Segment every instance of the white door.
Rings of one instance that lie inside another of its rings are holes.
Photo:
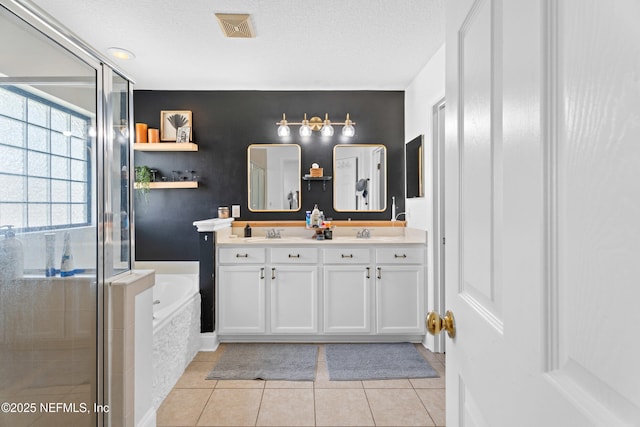
[[[276,265],[270,269],[271,281],[270,301],[271,307],[271,333],[318,333],[318,266]]]
[[[640,3],[636,0],[475,0],[447,1],[446,226],[446,303],[456,316],[457,336],[447,342],[447,426],[640,426],[640,309],[640,261]]]

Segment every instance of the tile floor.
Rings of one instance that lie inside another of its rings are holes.
[[[431,353],[419,344],[415,346],[439,374],[441,378],[367,381],[329,381],[324,354],[324,345],[319,345],[316,381],[204,380],[224,350],[226,344],[221,344],[216,352],[199,352],[176,385],[161,405],[157,413],[157,426],[337,426],[445,426],[445,355]]]

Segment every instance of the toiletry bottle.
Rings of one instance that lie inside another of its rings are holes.
[[[318,223],[320,215],[320,212],[316,203],[314,206],[314,208],[311,214],[311,226],[314,227],[318,227]]]
[[[55,262],[55,233],[45,233],[45,250],[46,260],[45,277],[53,277],[56,275]]]
[[[391,221],[396,221],[396,211],[395,196],[392,197],[391,215]]]
[[[73,257],[71,251],[70,235],[69,232],[66,232],[64,238],[64,244],[62,257],[61,262],[60,273],[61,277],[66,277],[73,276],[75,273],[73,262]]]
[[[249,223],[247,223],[244,229],[244,237],[247,238],[252,236],[252,231],[250,226]]]
[[[8,228],[5,234],[5,238],[0,241],[0,277],[8,280],[22,278],[24,273],[24,255],[22,243],[15,237],[15,233],[12,229],[12,225],[2,226]]]
[[[306,210],[306,228],[311,228],[311,211]]]

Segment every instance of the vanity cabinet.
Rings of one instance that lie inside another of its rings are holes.
[[[400,245],[352,244],[339,245],[332,243],[323,247],[322,243],[291,246],[284,244],[265,242],[264,246],[256,243],[252,244],[220,247],[218,251],[217,298],[218,334],[227,339],[260,340],[270,337],[274,340],[341,340],[345,339],[383,341],[392,339],[415,340],[424,335],[425,297],[425,246],[417,244]]]
[[[271,248],[270,285],[270,329],[273,334],[318,334],[318,292],[319,274],[317,248],[312,248]]]
[[[371,330],[371,299],[372,291],[370,250],[363,248],[323,249],[325,264],[323,278],[323,332],[327,334],[369,334]]]
[[[425,284],[424,280],[424,249],[417,247],[376,248],[376,267],[375,271],[376,285],[376,309],[377,333],[382,334],[401,334],[424,333],[425,306],[424,301]]]
[[[275,334],[318,334],[318,292],[319,274],[317,248],[252,248],[221,248],[219,254],[218,281],[218,331],[221,335],[270,333]]]
[[[220,265],[218,269],[218,330],[220,334],[261,334],[266,332],[266,297],[265,284],[266,280],[265,255],[265,248],[221,248],[219,253]]]

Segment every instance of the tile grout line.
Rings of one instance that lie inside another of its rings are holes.
[[[194,425],[195,426],[197,426],[207,406],[211,400],[213,396],[213,393],[215,386],[211,390],[211,392],[209,397],[205,403],[205,404],[200,412],[200,413]],[[217,382],[216,385],[217,387]]]
[[[363,390],[367,403],[373,423],[374,426],[377,426],[377,421],[376,423],[375,417],[373,411],[371,407],[371,404],[368,397],[367,391],[368,390],[364,388],[364,383],[363,386]]]
[[[314,414],[313,421],[313,426],[317,426],[317,413],[316,402],[315,385],[312,389],[313,397],[313,416]]]
[[[263,383],[263,387],[261,390],[261,395],[260,402],[257,413],[256,414],[256,418],[254,423],[254,427],[255,426],[259,425],[257,424],[259,419],[260,412],[262,408],[262,404],[264,396],[264,393],[266,385],[266,380],[264,385]]]
[[[417,391],[414,386],[413,390],[421,404],[423,406],[429,417],[429,418],[435,427],[437,425],[433,417],[430,413],[424,402],[420,397],[420,396],[417,392]]]

